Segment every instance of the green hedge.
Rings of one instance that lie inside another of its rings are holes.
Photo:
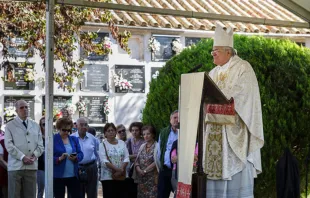
[[[305,174],[304,160],[308,152],[308,147],[310,128],[309,120],[310,104],[310,51],[308,48],[300,47],[296,44],[288,40],[270,39],[262,37],[251,37],[234,35],[235,47],[238,51],[238,55],[249,62],[255,71],[259,83],[262,103],[265,144],[262,150],[263,173],[259,175],[255,182],[255,197],[276,197],[276,162],[281,156],[285,147],[289,147],[298,160],[301,174],[301,188],[304,192]],[[148,95],[146,104],[143,114],[143,122],[154,125],[158,129],[169,125],[169,114],[178,107],[178,87],[181,74],[186,73],[201,62],[204,66],[198,71],[210,71],[214,66],[212,62],[211,50],[213,43],[212,39],[203,40],[195,46],[184,50],[180,54],[170,59],[160,71],[158,78],[150,83],[150,91]]]

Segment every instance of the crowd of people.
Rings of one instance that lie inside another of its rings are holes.
[[[103,130],[104,140],[96,138],[96,131],[89,127],[87,118],[80,117],[75,123],[70,117],[64,117],[57,120],[56,125],[57,132],[54,136],[54,198],[64,198],[66,189],[69,198],[80,198],[84,197],[97,198],[99,180],[102,185],[103,198],[169,198],[171,192],[187,198],[191,196],[191,182],[192,170],[197,160],[198,146],[204,153],[204,171],[207,175],[207,191],[205,196],[209,198],[228,197],[253,197],[254,180],[262,171],[260,150],[264,144],[261,104],[258,84],[254,71],[249,63],[239,58],[233,46],[233,34],[232,30],[225,31],[219,24],[215,31],[215,37],[212,51],[213,61],[217,66],[208,74],[227,98],[233,98],[229,104],[222,105],[216,104],[207,104],[206,112],[204,145],[198,145],[195,141],[195,136],[190,139],[180,139],[178,149],[179,128],[179,114],[177,110],[170,114],[170,125],[160,131],[158,141],[154,127],[137,122],[132,122],[129,128],[132,137],[128,138],[124,124],[116,126],[112,123],[106,123]],[[37,197],[42,198],[44,191],[44,136],[45,118],[40,119],[39,124],[28,118],[28,104],[23,100],[18,100],[15,105],[17,117],[5,125],[5,132],[0,131],[0,177],[1,197],[18,198],[34,198],[38,189]],[[178,151],[180,153],[179,158],[184,158],[179,165],[182,169],[182,174],[177,174]],[[188,148],[185,144],[197,149],[193,153],[183,151]],[[181,124],[187,123],[186,115],[181,113]],[[191,157],[193,161],[186,159],[187,156]]]
[[[65,117],[57,119],[55,127],[53,159],[54,163],[53,180],[53,192],[55,198],[65,198],[66,191],[69,198],[80,198],[84,197],[93,198],[98,198],[98,181],[101,181],[103,197],[108,198],[146,198],[169,197],[173,189],[171,183],[172,170],[171,165],[171,152],[172,144],[176,142],[178,135],[178,110],[171,114],[170,126],[164,129],[157,144],[156,137],[156,129],[150,125],[144,125],[140,122],[132,122],[129,127],[129,138],[127,138],[127,131],[125,126],[121,124],[116,126],[112,123],[106,123],[103,131],[104,139],[96,137],[96,129],[89,127],[87,118],[81,117],[74,122],[71,118]],[[0,198],[4,197],[15,198],[23,197],[28,198],[40,198],[44,197],[45,181],[45,156],[44,152],[45,140],[45,117],[41,118],[38,123],[28,118],[28,104],[23,100],[18,100],[15,105],[17,116],[5,125],[5,131],[0,132],[0,185],[1,189]],[[173,159],[177,156],[174,152]],[[2,121],[0,116],[0,125]]]

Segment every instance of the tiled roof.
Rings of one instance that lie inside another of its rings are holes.
[[[300,22],[305,22],[305,21],[281,6],[271,0],[111,0],[111,3],[129,5],[179,10],[199,12],[221,14],[228,15],[249,17]],[[111,11],[115,23],[121,25],[162,28],[170,28],[198,30],[215,30],[215,23],[220,23],[225,28],[232,27],[236,32],[269,33],[305,34],[310,34],[310,29],[281,27],[242,23],[243,22],[215,21],[209,20],[160,15],[119,11]]]

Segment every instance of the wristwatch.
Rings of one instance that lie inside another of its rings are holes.
[[[144,169],[144,173],[147,173],[146,169],[145,171]]]

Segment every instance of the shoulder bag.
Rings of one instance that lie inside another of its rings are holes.
[[[112,168],[112,179],[115,180],[121,180],[119,181],[125,180],[126,176],[126,174],[124,171],[123,174],[119,176],[115,176],[115,172]],[[106,155],[109,162],[113,165],[113,164],[110,159],[108,155],[106,147],[104,143],[105,142],[102,142],[103,146],[104,146]]]

